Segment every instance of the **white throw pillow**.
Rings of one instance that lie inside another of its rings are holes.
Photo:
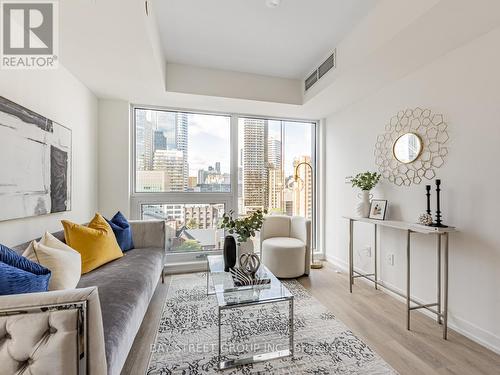
[[[49,290],[53,290],[72,289],[76,287],[80,279],[81,273],[81,254],[59,240],[50,233],[46,232],[41,239],[40,242],[32,241],[23,254],[23,256],[49,269],[52,273],[49,283]]]

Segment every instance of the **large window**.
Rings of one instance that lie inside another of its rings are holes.
[[[219,228],[222,215],[232,210],[238,215],[245,215],[257,209],[266,209],[271,213],[304,216],[315,220],[315,141],[316,123],[231,115],[205,114],[135,107],[133,111],[134,133],[134,161],[132,211],[134,218],[165,220],[167,224],[168,250],[171,256],[183,262],[198,259],[204,254],[222,250],[225,232]],[[258,252],[258,237],[254,244]]]
[[[135,192],[230,192],[230,117],[137,108],[135,114],[136,163]]]
[[[257,209],[266,209],[271,213],[277,213],[302,216],[313,219],[313,173],[314,167],[313,148],[314,123],[271,120],[255,118],[239,118],[238,122],[239,174],[239,198],[238,203],[239,213],[244,215]]]

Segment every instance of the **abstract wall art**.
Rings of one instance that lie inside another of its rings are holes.
[[[71,210],[71,164],[72,135],[71,130],[7,99],[0,97],[0,221],[67,211]]]

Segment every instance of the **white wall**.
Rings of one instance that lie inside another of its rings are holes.
[[[437,176],[443,180],[442,208],[445,223],[458,227],[460,233],[451,235],[449,302],[450,323],[454,328],[500,353],[500,229],[498,190],[500,183],[497,162],[499,157],[500,131],[500,50],[500,27],[416,69],[398,80],[390,81],[379,90],[329,116],[326,122],[326,227],[329,233],[326,237],[327,258],[344,267],[347,261],[348,235],[348,223],[340,216],[354,213],[357,192],[344,182],[344,178],[357,172],[376,169],[373,153],[377,135],[384,132],[384,126],[392,116],[402,109],[419,107],[443,114],[449,125],[449,155]],[[436,301],[436,255],[434,238],[415,235],[412,254],[412,290],[415,297],[430,302]],[[384,180],[375,191],[375,197],[389,200],[389,218],[415,222],[419,214],[425,211],[425,183],[401,188]],[[405,233],[390,229],[380,229],[380,275],[383,280],[400,289],[405,289]],[[372,270],[372,258],[368,258],[359,251],[367,245],[372,246],[373,227],[356,223],[355,263],[367,271]],[[389,266],[384,260],[387,253],[395,253],[395,266]]]
[[[101,213],[107,217],[113,216],[117,211],[121,211],[125,216],[130,217],[130,141],[130,106],[128,102],[120,100],[99,100],[99,131],[98,135],[99,141],[99,209]]]
[[[166,69],[166,91],[211,96],[244,99],[269,102],[296,104],[302,104],[303,100],[302,95],[302,81],[300,80],[266,76],[254,74],[236,72],[169,63]]]
[[[36,70],[0,70],[0,95],[12,101],[30,109],[52,120],[72,129],[73,148],[72,153],[73,164],[72,169],[72,210],[64,213],[0,222],[0,242],[10,247],[42,235],[44,231],[55,231],[63,229],[59,220],[68,219],[77,222],[86,222],[93,216],[97,208],[97,99],[91,92],[62,66],[55,70],[40,71]]]

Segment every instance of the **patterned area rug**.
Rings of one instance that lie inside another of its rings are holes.
[[[397,374],[394,370],[313,297],[301,284],[294,280],[283,282],[294,296],[294,323],[295,353],[293,358],[289,357],[243,366],[222,371],[218,370],[218,310],[215,296],[206,296],[206,273],[173,275],[170,285],[158,329],[156,340],[153,346],[147,375],[188,374],[366,374],[372,375],[385,374]],[[222,355],[224,360],[271,351],[288,349],[288,303],[282,302],[222,311]]]

